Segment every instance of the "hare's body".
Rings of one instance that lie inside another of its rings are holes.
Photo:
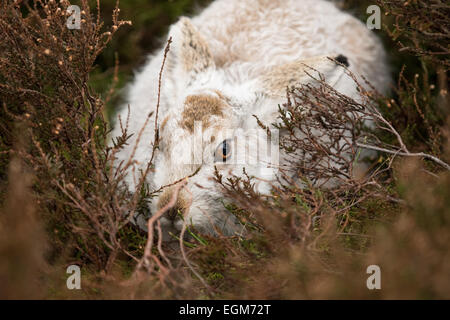
[[[198,161],[192,161],[200,158],[201,167],[197,174],[191,178],[186,189],[180,193],[176,208],[201,231],[212,232],[214,223],[227,235],[236,231],[233,220],[224,209],[221,202],[222,196],[213,183],[208,178],[212,176],[217,155],[214,151],[225,151],[224,144],[216,137],[226,128],[235,131],[229,136],[225,136],[223,141],[242,134],[258,127],[254,114],[267,123],[275,122],[278,104],[284,102],[286,85],[311,81],[303,72],[304,64],[310,65],[325,75],[331,84],[343,93],[351,96],[355,96],[355,85],[343,75],[343,68],[325,57],[345,56],[353,73],[364,76],[381,92],[385,91],[389,81],[389,74],[382,45],[372,32],[362,23],[350,15],[339,10],[331,2],[320,0],[217,0],[193,19],[183,18],[171,28],[169,35],[173,41],[163,73],[159,119],[161,143],[155,161],[155,172],[150,175],[148,181],[154,189],[174,182],[195,172],[200,166]],[[130,107],[129,132],[137,134],[144,124],[147,114],[155,110],[158,94],[158,77],[163,58],[163,49],[150,57],[146,65],[137,75],[129,90],[127,103]],[[130,188],[134,190],[140,168],[144,168],[151,155],[151,142],[154,136],[154,118],[151,118],[142,135],[134,157],[137,162],[135,170],[130,170],[127,180]],[[154,200],[149,210],[153,213],[169,200],[174,188],[166,188],[159,198]],[[243,165],[226,166],[220,162],[216,166],[225,174],[230,172],[241,175]],[[202,121],[203,142],[191,144],[195,131],[195,121]],[[118,155],[119,160],[126,160],[131,155],[135,142],[132,138],[129,146]],[[179,230],[182,222],[163,217],[162,223]],[[126,120],[127,108],[122,108],[121,118]],[[259,169],[255,168],[249,173],[258,176]],[[120,129],[117,124],[114,134],[118,137]],[[268,192],[263,185],[261,191]],[[238,128],[244,132],[237,133]]]
[[[207,41],[217,67],[226,68],[236,64],[247,64],[246,76],[251,79],[259,76],[271,67],[323,55],[342,54],[350,60],[350,70],[357,74],[366,76],[372,84],[382,89],[389,82],[385,59],[384,51],[380,43],[373,33],[362,23],[352,16],[337,9],[332,2],[320,0],[229,0],[215,2],[200,15],[192,19],[193,24]]]

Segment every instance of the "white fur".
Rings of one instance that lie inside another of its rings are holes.
[[[296,82],[303,83],[311,80],[298,71],[303,61],[326,75],[328,81],[340,91],[350,96],[356,96],[355,85],[348,79],[344,79],[342,68],[325,57],[347,56],[352,73],[365,76],[379,91],[385,92],[390,81],[385,53],[379,40],[365,25],[350,15],[337,9],[331,2],[320,0],[217,0],[193,19],[183,18],[171,28],[169,34],[173,39],[172,47],[167,59],[167,65],[164,71],[159,115],[160,123],[168,116],[167,122],[161,132],[161,149],[155,158],[155,172],[149,175],[148,182],[155,189],[191,174],[198,168],[198,164],[191,164],[193,155],[204,159],[199,173],[190,179],[186,190],[181,193],[187,199],[192,193],[192,204],[184,218],[203,231],[213,233],[212,221],[226,234],[232,234],[238,231],[233,218],[224,208],[222,202],[223,196],[210,179],[214,169],[214,151],[221,141],[209,142],[210,136],[219,134],[214,126],[234,129],[240,139],[247,135],[250,129],[258,128],[254,114],[267,124],[274,122],[277,114],[277,106],[283,103],[286,95],[274,84],[284,85],[283,76],[287,77],[298,72]],[[158,91],[158,77],[164,53],[162,49],[149,57],[147,64],[137,74],[128,91],[127,102],[131,110],[129,132],[135,134],[129,146],[118,154],[118,161],[128,159],[134,146],[134,140],[142,126],[148,113],[155,110]],[[199,147],[192,144],[192,133],[180,126],[186,96],[197,94],[217,96],[216,89],[228,99],[228,107],[222,116],[215,116],[210,119],[214,125],[205,129],[203,145]],[[134,171],[130,170],[126,180],[131,191],[135,191],[139,168],[144,168],[150,157],[154,131],[153,116],[140,139],[135,158],[138,162]],[[244,166],[250,175],[259,176],[264,165],[251,166],[218,164],[218,168],[226,176],[231,173],[240,175]],[[202,49],[197,58],[192,58],[192,52],[184,52],[183,42],[187,36],[193,38],[194,47]],[[160,220],[168,230],[179,230],[182,224],[180,220],[169,228],[169,220],[164,217]],[[153,214],[157,209],[157,197],[149,208]],[[127,107],[119,111],[123,120],[127,118]],[[264,193],[269,191],[268,185],[262,184],[258,190]],[[120,129],[117,124],[112,136],[120,136]],[[191,23],[195,32],[186,32]],[[144,219],[138,223],[143,226]]]

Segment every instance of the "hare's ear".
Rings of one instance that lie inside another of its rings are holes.
[[[167,67],[169,72],[175,77],[177,81],[184,79],[188,81],[193,78],[197,74],[205,71],[209,68],[214,67],[214,62],[210,50],[206,41],[200,34],[192,24],[190,18],[182,17],[176,24],[171,27],[169,35],[172,39],[172,44],[167,59]]]
[[[333,55],[329,56],[321,56],[303,60],[299,60],[289,63],[271,68],[270,70],[261,76],[259,80],[263,90],[267,94],[271,96],[281,96],[285,97],[287,88],[302,85],[318,83],[314,79],[320,79],[320,75],[324,77],[325,82],[332,86],[336,85],[345,73],[344,66],[348,67],[349,66],[347,58],[342,55]]]

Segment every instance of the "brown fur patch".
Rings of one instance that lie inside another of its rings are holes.
[[[270,71],[266,74],[263,80],[263,85],[266,90],[272,93],[284,93],[287,87],[294,86],[306,81],[308,77],[305,73],[305,65],[302,63],[291,63],[279,66],[278,66]]]
[[[216,116],[223,117],[223,110],[226,105],[224,101],[216,97],[211,96],[207,95],[191,95],[186,98],[185,103],[185,107],[182,114],[181,126],[186,129],[193,133],[194,129],[194,121],[201,121],[203,129],[207,128],[211,125],[210,121],[210,117],[215,115]]]
[[[262,83],[265,90],[269,93],[277,95],[285,95],[287,87],[297,86],[311,82],[313,80],[307,73],[317,77],[315,69],[327,76],[327,73],[333,68],[337,68],[338,64],[331,64],[327,57],[314,57],[308,59],[300,60],[290,63],[273,67],[272,69],[263,76],[263,81]],[[326,80],[330,80],[328,77]]]
[[[185,194],[181,191],[180,191],[176,200],[175,204],[172,209],[173,210],[177,211],[178,210],[182,213],[184,214],[188,208],[189,204],[189,202],[184,195]],[[170,187],[162,193],[159,197],[157,205],[158,210],[169,204],[172,198],[174,189],[173,187]]]

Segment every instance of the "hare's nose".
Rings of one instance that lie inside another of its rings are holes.
[[[164,216],[171,221],[175,221],[179,217],[184,215],[186,201],[182,192],[179,192],[174,204],[164,212]],[[161,209],[170,204],[174,195],[172,190],[169,189],[162,193],[158,201],[158,209]]]
[[[177,206],[175,206],[166,211],[165,216],[171,221],[175,221],[177,217],[178,217],[183,214],[182,211],[182,209]]]

